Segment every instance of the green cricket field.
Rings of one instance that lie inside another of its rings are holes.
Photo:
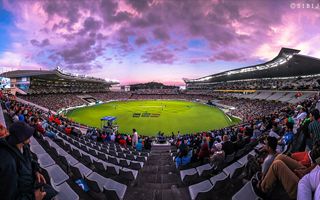
[[[155,136],[160,131],[169,136],[173,131],[176,135],[179,130],[181,134],[192,133],[217,129],[232,125],[239,123],[239,119],[228,116],[218,108],[199,103],[180,100],[134,100],[132,101],[114,101],[107,103],[75,109],[68,112],[66,116],[76,122],[86,125],[100,128],[102,124],[100,120],[102,117],[109,116],[113,116],[117,118],[114,124],[119,125],[119,133],[127,133],[131,134],[134,127],[137,130],[139,134],[144,135]]]

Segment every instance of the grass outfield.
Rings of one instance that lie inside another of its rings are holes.
[[[89,107],[79,108],[71,111],[67,113],[67,117],[77,122],[87,125],[100,128],[101,124],[100,119],[105,116],[113,116],[118,117],[115,124],[119,125],[119,131],[122,133],[131,133],[133,128],[136,128],[139,134],[146,135],[155,136],[159,131],[163,132],[167,135],[171,135],[172,130],[175,134],[179,131],[182,133],[189,133],[222,128],[239,122],[237,118],[228,117],[220,110],[217,108],[198,103],[175,100],[138,100],[136,101],[120,101],[97,105]]]

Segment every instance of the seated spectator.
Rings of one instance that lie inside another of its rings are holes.
[[[57,193],[51,186],[47,185],[44,176],[39,172],[39,168],[37,163],[32,159],[30,150],[28,145],[30,141],[30,137],[34,134],[34,128],[29,126],[24,122],[16,122],[10,126],[9,131],[10,133],[6,140],[0,140],[0,156],[2,160],[0,163],[0,186],[0,193],[1,199],[33,199],[37,200],[48,199],[52,199]],[[35,186],[42,185],[43,191]]]
[[[191,161],[192,154],[192,150],[189,151],[189,152],[185,150],[186,151],[181,152],[180,151],[178,155],[175,159],[177,169],[178,168],[181,166],[183,166],[189,164]]]
[[[214,146],[214,150],[215,148],[213,155],[211,155],[209,160],[210,160],[211,165],[218,166],[222,166],[222,165],[224,162],[225,157],[225,153],[222,149],[222,144],[220,143],[216,143]]]
[[[47,121],[45,120],[44,119],[41,123],[41,125],[43,129],[47,129],[49,125]]]
[[[261,181],[254,179],[252,181],[253,187],[256,194],[262,198],[266,196],[269,191],[271,191],[277,180],[279,180],[287,193],[291,199],[295,199],[297,195],[297,188],[299,180],[306,174],[310,172],[316,165],[312,165],[312,166],[308,168],[304,166],[295,160],[285,155],[279,154],[275,159],[269,168],[266,174]]]
[[[127,147],[127,143],[125,138],[122,136],[119,140],[119,144],[123,147]]]
[[[36,129],[40,134],[44,134],[45,133],[45,129],[42,127],[42,123],[41,122],[37,117],[35,122],[36,124],[35,125]]]
[[[112,133],[110,137],[110,141],[112,142],[116,142],[115,141],[116,138],[115,133]]]
[[[187,144],[187,140],[182,139],[180,145],[178,147],[179,152],[181,152],[186,151],[188,147]]]
[[[312,171],[301,178],[298,184],[297,199],[298,200],[315,200],[320,199],[320,167],[318,164]]]
[[[139,139],[137,144],[136,145],[136,150],[141,152],[142,150],[143,145],[142,144],[142,139]]]
[[[223,138],[222,150],[225,152],[225,155],[229,155],[235,152],[234,144],[230,141],[229,142],[229,137],[228,135],[224,135]]]
[[[144,149],[149,150],[151,150],[151,141],[149,137],[146,137],[144,143]]]
[[[20,109],[18,116],[19,121],[25,121],[25,117]]]
[[[289,122],[287,122],[286,125],[286,129],[285,133],[281,139],[279,143],[280,146],[284,147],[285,145],[289,145],[291,142],[292,144],[292,142],[294,138],[293,128],[293,124]]]
[[[237,136],[237,139],[235,143],[234,142],[235,149],[236,151],[243,148],[245,146],[245,142],[241,133],[240,132]]]
[[[272,125],[272,129],[270,131],[269,136],[274,137],[278,139],[280,138],[279,133],[280,135],[281,129],[278,125],[278,123],[274,122]]]
[[[70,136],[71,134],[71,127],[69,126],[68,125],[65,129],[65,131],[66,135]]]
[[[48,127],[44,134],[46,136],[50,138],[55,139],[56,137],[56,132],[50,127]]]
[[[267,150],[268,154],[266,158],[264,160],[261,167],[262,171],[262,176],[264,177],[266,174],[268,170],[275,158],[277,154],[276,150],[278,141],[277,140],[275,137],[272,137],[268,136],[267,139],[265,149]]]
[[[312,150],[311,151],[297,152],[291,154],[291,158],[292,158],[301,164],[307,167],[309,167],[313,164],[311,163],[315,163],[318,155],[320,155],[320,141],[317,141],[313,146]]]
[[[257,141],[257,139],[261,136],[262,132],[259,130],[258,126],[254,126],[253,135],[251,138],[251,141],[254,141],[252,142]]]
[[[300,105],[298,105],[297,108],[297,116],[294,118],[293,118],[296,124],[300,124],[304,119],[306,116],[307,118],[307,112],[306,114],[305,108]]]
[[[203,142],[201,146],[200,151],[198,155],[198,159],[201,161],[202,161],[206,158],[209,158],[210,153],[209,152],[209,148],[208,143],[206,139],[207,138],[203,138]]]
[[[313,144],[318,140],[320,139],[320,124],[319,119],[320,117],[319,110],[316,109],[314,110],[310,113],[310,119],[311,121],[308,128],[309,130],[309,131],[312,141]]]

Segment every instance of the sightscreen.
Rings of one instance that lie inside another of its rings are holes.
[[[0,78],[0,89],[3,88],[10,88],[10,79],[9,78],[1,77]]]

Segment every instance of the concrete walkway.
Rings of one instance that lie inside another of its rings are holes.
[[[136,183],[128,188],[125,198],[127,200],[174,200],[179,199],[188,200],[190,199],[187,187],[181,182],[179,173],[175,166],[169,153],[170,148],[169,144],[168,146],[153,146],[145,166],[139,172],[138,178]]]

